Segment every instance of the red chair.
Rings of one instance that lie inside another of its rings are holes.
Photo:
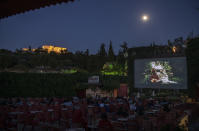
[[[60,125],[65,128],[69,128],[70,127],[69,120],[68,112],[66,111],[61,111],[61,114]]]
[[[22,121],[24,125],[22,129],[24,131],[27,126],[31,126],[31,127],[33,131],[33,124],[32,124],[34,117],[34,115],[29,112],[25,112],[22,119],[24,119]]]
[[[133,123],[128,123],[128,131],[139,131],[139,128],[137,124]]]
[[[113,104],[110,104],[109,107],[110,112],[113,113],[111,112],[116,112],[115,107]]]
[[[69,119],[72,119],[73,111],[72,109],[68,109],[67,111]]]
[[[105,107],[101,107],[100,109],[101,113],[106,113],[106,111]]]
[[[112,126],[114,130],[115,131],[127,131],[128,129],[129,128],[125,127],[123,123],[119,122],[112,122]]]
[[[99,107],[94,107],[94,113],[99,113]]]
[[[152,124],[150,120],[143,120],[142,126],[144,130],[145,131],[152,131],[153,127],[152,128]]]
[[[11,119],[10,118],[7,122],[6,129],[9,131],[16,131],[17,129],[17,122],[15,122]]]
[[[59,110],[57,110],[53,112],[52,122],[56,124],[58,124],[58,127],[60,125],[61,115],[61,111]]]
[[[45,112],[44,113],[45,122],[50,123],[52,123],[52,119],[53,121],[52,116],[52,112],[47,112],[49,111]]]
[[[0,130],[3,129],[7,128],[6,127],[6,117],[2,112],[0,115]]]

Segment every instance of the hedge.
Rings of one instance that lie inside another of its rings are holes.
[[[0,97],[55,97],[71,97],[76,95],[76,90],[80,89],[84,89],[90,87],[86,84],[89,76],[94,75],[92,74],[78,73],[70,74],[47,73],[17,73],[5,72],[1,72],[0,75]],[[118,88],[120,82],[122,83],[127,82],[127,77],[117,76],[108,76],[98,75],[100,76],[100,80],[103,86],[102,88],[105,90],[109,91],[115,88]]]

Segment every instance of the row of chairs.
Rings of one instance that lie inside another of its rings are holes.
[[[13,130],[17,130],[19,126],[19,125],[23,128],[20,130],[24,130],[28,127],[29,127],[33,128],[31,130],[36,130],[34,129],[35,127],[46,128],[56,128],[58,129],[62,127],[67,128],[69,128],[70,124],[69,122],[72,116],[72,109],[68,108],[68,110],[61,110],[61,108],[55,107],[51,110],[53,111],[48,111],[48,106],[44,106],[46,107],[40,107],[39,110],[37,109],[38,112],[34,113],[31,113],[31,111],[36,111],[35,108],[33,108],[29,107],[29,110],[25,109],[21,110],[18,109],[20,108],[12,109],[8,109],[9,111],[4,110],[4,111],[1,112],[1,114],[5,114],[0,116],[0,129]],[[16,112],[16,114],[11,114],[11,112]]]

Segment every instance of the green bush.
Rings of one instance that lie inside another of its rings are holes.
[[[1,72],[0,75],[0,97],[54,97],[52,96],[59,97],[71,97],[76,95],[76,90],[81,89],[85,89],[89,87],[87,83],[88,81],[88,77],[95,74],[81,73],[67,74],[45,73],[17,73],[5,72]],[[118,88],[120,82],[125,82],[127,81],[127,77],[115,76],[101,76],[100,74],[100,80],[103,85],[104,83],[104,88],[102,89],[109,91],[115,88]]]

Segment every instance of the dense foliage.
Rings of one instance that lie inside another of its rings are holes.
[[[186,52],[187,58],[188,74],[188,78],[189,94],[190,96],[195,97],[196,95],[199,96],[199,94],[196,93],[199,93],[199,76],[198,78],[199,70],[199,37],[197,37],[195,38],[190,40],[187,44],[187,48]]]
[[[126,41],[123,43],[117,55],[114,52],[112,45],[112,41],[111,40],[107,52],[105,44],[101,44],[99,51],[95,54],[89,54],[88,48],[85,52],[81,51],[77,51],[74,53],[68,52],[64,52],[60,54],[52,53],[54,52],[49,53],[43,50],[37,50],[36,52],[16,50],[16,52],[8,51],[10,50],[0,49],[0,72],[22,72],[25,74],[9,73],[0,73],[0,96],[70,96],[74,95],[76,89],[84,88],[88,88],[88,85],[81,83],[86,83],[89,76],[94,75],[99,75],[101,80],[102,85],[102,89],[111,90],[119,87],[119,83],[128,82],[130,89],[131,93],[138,90],[134,88],[134,59],[146,58],[167,57],[180,56],[185,54],[184,50],[186,51],[188,72],[188,87],[190,96],[197,96],[197,89],[199,85],[199,81],[198,77],[199,71],[199,37],[187,39],[185,43],[181,37],[172,42],[168,40],[168,45],[155,45],[154,43],[149,46],[143,47],[137,47],[128,49]],[[173,53],[172,50],[173,45],[177,48],[177,53]],[[42,75],[38,73],[43,72]]]
[[[47,51],[40,49],[38,49],[34,52],[31,51],[31,46],[29,51],[16,50],[15,52],[12,52],[8,50],[2,49],[0,49],[0,71],[4,71],[25,72],[60,72],[70,73],[77,72],[98,73],[100,73],[103,68],[104,64],[107,62],[113,62],[119,67],[121,71],[124,71],[123,67],[124,62],[122,64],[121,61],[124,61],[124,55],[121,51],[118,55],[115,55],[112,45],[112,43],[110,40],[110,45],[107,52],[106,49],[105,44],[101,44],[99,51],[95,54],[89,54],[88,48],[85,52],[81,51],[76,51],[75,53],[69,52],[62,52],[61,54],[57,54],[53,52],[48,53]],[[123,48],[120,49],[123,50]]]
[[[30,47],[29,51],[16,50],[14,53],[8,50],[0,49],[0,97],[18,96],[29,97],[27,96],[38,97],[43,97],[58,96],[62,97],[67,96],[74,96],[77,90],[82,89],[89,88],[93,86],[88,84],[87,85],[88,77],[94,75],[100,75],[100,85],[103,90],[111,91],[112,90],[119,87],[120,82],[127,82],[126,74],[127,70],[123,64],[125,64],[124,52],[124,48],[122,46],[118,55],[115,55],[112,45],[111,41],[107,52],[104,44],[101,44],[99,51],[95,54],[89,54],[88,48],[85,52],[79,51],[74,52],[76,53],[68,52],[62,52],[61,54],[57,54],[53,52],[49,53],[46,50],[38,49],[34,52],[32,52]],[[110,68],[102,69],[106,64],[104,63],[109,63],[108,68],[114,62],[114,68]],[[125,50],[127,49],[127,45],[128,44],[124,43]],[[110,72],[118,72],[115,74]],[[10,73],[15,72],[17,73]]]
[[[0,75],[0,97],[50,97],[54,96],[61,97],[68,97],[73,96],[75,95],[77,90],[92,87],[92,85],[87,84],[88,80],[88,77],[93,75],[94,74],[82,73],[67,74],[53,73],[17,73],[5,72],[1,72]],[[100,75],[100,79],[101,87],[104,90],[110,91],[114,89],[119,87],[120,82],[127,82],[127,77],[113,76],[106,76]]]

